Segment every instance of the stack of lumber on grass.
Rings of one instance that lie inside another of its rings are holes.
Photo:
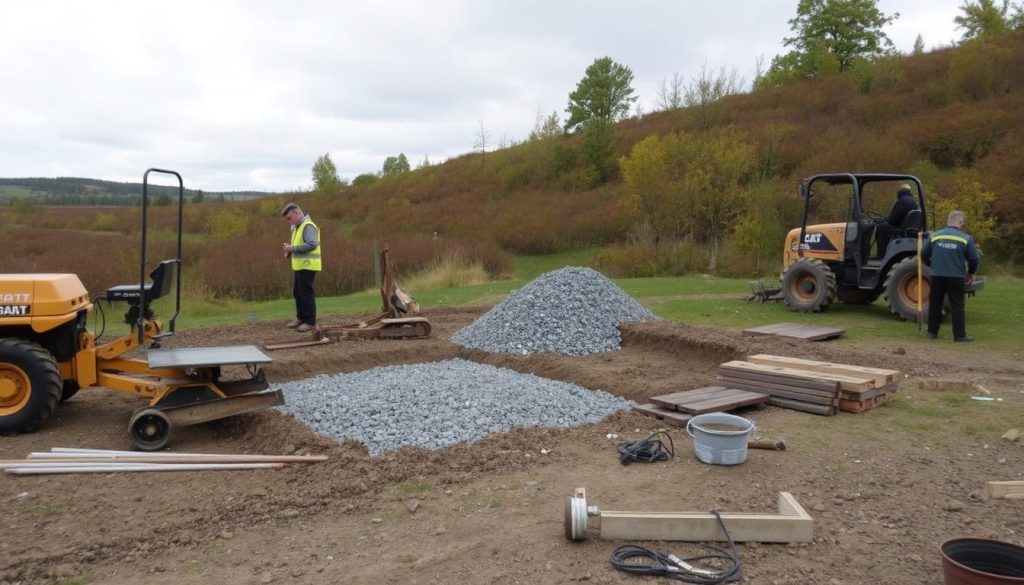
[[[768,404],[824,415],[832,415],[840,411],[860,413],[886,403],[897,389],[899,371],[853,365],[824,362],[763,354],[750,356],[747,361],[732,361],[721,364],[717,370],[720,383],[736,388],[769,394]]]
[[[766,402],[770,397],[766,394],[723,386],[711,386],[652,397],[651,404],[638,405],[635,409],[638,413],[660,420],[670,425],[684,427],[692,416],[712,412],[721,412]]]

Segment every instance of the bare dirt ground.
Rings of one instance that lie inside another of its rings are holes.
[[[598,423],[570,429],[522,429],[434,452],[408,448],[371,458],[361,443],[328,441],[285,414],[266,411],[180,430],[170,448],[177,452],[326,453],[328,463],[274,470],[26,477],[0,477],[4,537],[0,541],[0,583],[241,583],[527,583],[531,584],[656,582],[616,572],[608,562],[616,542],[601,540],[594,520],[589,541],[573,544],[563,537],[563,507],[575,487],[586,487],[589,503],[607,510],[775,513],[778,491],[790,491],[815,519],[813,543],[798,545],[745,543],[738,545],[746,584],[941,584],[940,543],[952,537],[975,536],[1024,543],[1024,500],[986,500],[979,491],[986,480],[1024,480],[1024,445],[999,438],[1011,426],[1024,427],[1024,365],[1019,358],[939,341],[867,346],[844,341],[805,343],[741,337],[741,333],[665,322],[625,325],[622,351],[582,358],[549,355],[522,357],[466,352],[449,342],[450,335],[479,316],[482,310],[429,311],[435,334],[428,340],[350,342],[273,352],[267,375],[273,383],[385,365],[434,361],[457,356],[605,390],[643,403],[651,396],[712,383],[717,364],[758,352],[898,369],[905,373],[896,403],[864,413],[824,417],[771,407],[743,411],[766,437],[786,439],[787,452],[750,451],[746,462],[736,467],[709,466],[696,461],[685,433],[672,429],[677,457],[660,464],[621,466],[615,442],[644,438],[660,423],[626,411]],[[0,458],[9,459],[57,446],[128,449],[127,420],[140,401],[112,391],[88,388],[59,408],[42,432],[0,439]],[[282,323],[258,322],[236,327],[179,332],[164,347],[257,344],[289,335]],[[698,543],[647,543],[685,557],[703,552]],[[939,377],[957,394],[920,388],[920,380]],[[1003,402],[976,402],[968,397],[981,391],[969,383],[977,383]]]

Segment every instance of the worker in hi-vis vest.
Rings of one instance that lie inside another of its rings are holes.
[[[963,231],[965,216],[963,212],[954,209],[948,216],[947,227],[932,233],[925,243],[922,252],[922,261],[930,267],[930,287],[928,321],[928,338],[937,340],[944,298],[948,298],[951,305],[953,336],[955,342],[972,342],[973,338],[967,334],[965,324],[965,295],[967,286],[973,284],[980,261],[980,254],[976,247],[972,236]]]
[[[308,214],[304,213],[296,203],[288,203],[282,210],[281,215],[290,226],[290,241],[282,245],[285,257],[290,259],[293,276],[293,295],[296,306],[296,318],[288,323],[288,327],[300,332],[312,331],[316,326],[316,303],[314,289],[314,278],[321,269],[321,249],[319,229],[313,222]]]

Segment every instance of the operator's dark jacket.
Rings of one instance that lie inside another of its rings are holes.
[[[931,234],[923,246],[922,253],[922,261],[930,267],[929,275],[935,277],[964,277],[968,274],[976,274],[980,261],[980,255],[976,247],[972,236],[952,226],[948,226]]]
[[[899,228],[909,212],[918,208],[915,198],[911,192],[901,191],[896,201],[891,209],[888,217],[885,223],[894,228]]]

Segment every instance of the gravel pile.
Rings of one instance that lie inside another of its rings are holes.
[[[621,346],[621,335],[617,327],[620,322],[654,320],[656,316],[603,275],[589,268],[567,267],[540,276],[527,285],[510,293],[507,298],[473,323],[455,333],[451,340],[463,347],[497,353],[513,353],[523,355],[544,351],[576,356],[614,351]]]
[[[284,391],[286,404],[279,408],[307,424],[320,434],[340,440],[352,438],[367,444],[370,454],[376,455],[406,445],[438,449],[462,442],[473,442],[491,433],[503,432],[520,426],[569,427],[597,421],[619,410],[632,408],[636,404],[601,391],[594,391],[572,384],[459,359],[453,359],[435,363],[381,367],[349,374],[324,375],[275,386]]]

